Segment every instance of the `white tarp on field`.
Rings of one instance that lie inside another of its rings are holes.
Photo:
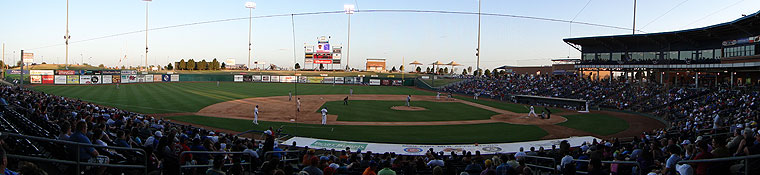
[[[523,142],[505,143],[483,144],[476,145],[472,144],[435,145],[413,144],[399,144],[379,143],[357,142],[331,140],[300,137],[294,137],[287,140],[282,144],[291,145],[294,141],[300,147],[308,146],[310,148],[331,150],[329,149],[341,150],[345,150],[346,147],[350,147],[352,151],[360,149],[364,152],[371,151],[374,153],[395,152],[396,154],[407,155],[424,155],[429,148],[433,148],[435,152],[443,151],[447,154],[452,151],[460,152],[465,151],[473,152],[479,151],[483,154],[510,153],[518,152],[521,146],[527,151],[530,147],[540,148],[539,147],[549,148],[553,145],[558,145],[563,140],[567,140],[572,147],[580,146],[585,142],[591,143],[594,139],[601,140],[591,136],[583,136],[581,137],[572,137],[561,139],[544,140]]]

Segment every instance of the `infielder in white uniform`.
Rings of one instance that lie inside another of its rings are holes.
[[[439,92],[437,92],[436,99],[439,100],[440,100],[440,97],[441,93]]]
[[[410,107],[410,105],[411,95],[408,95],[406,102],[406,106],[409,107]]]
[[[287,101],[292,101],[292,92],[289,91],[288,96],[289,94],[289,100]]]
[[[256,105],[254,111],[254,117],[253,124],[258,125],[257,119],[258,120],[259,107],[260,106]]]
[[[328,111],[326,106],[325,108],[324,108],[321,110],[322,116],[321,124],[324,125],[326,125],[326,116]]]
[[[535,113],[534,106],[530,106],[530,111],[528,116],[530,117],[532,113],[533,116],[537,117],[539,116]]]
[[[480,94],[479,92],[478,92],[474,94],[474,99],[477,100]]]
[[[349,95],[351,96],[353,93],[353,88],[350,88]]]
[[[297,98],[297,112],[300,112],[301,103],[300,98]]]

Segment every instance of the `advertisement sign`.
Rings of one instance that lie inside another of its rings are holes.
[[[270,76],[270,82],[280,82],[279,77],[280,76]]]
[[[395,86],[402,86],[403,84],[402,85],[402,80],[393,80],[392,85]]]
[[[55,74],[54,70],[30,70],[30,75],[55,75],[54,72]]]
[[[308,77],[303,76],[299,76],[298,78],[298,82],[301,83],[308,83]]]
[[[180,75],[176,74],[172,74],[171,77],[171,81],[174,82],[179,82],[180,80]]]
[[[80,75],[79,78],[80,78],[79,80],[79,84],[90,84],[91,82],[91,80],[92,76],[90,75]]]
[[[120,74],[120,71],[118,70],[103,70],[102,69],[101,74],[106,75],[116,75]]]
[[[233,81],[236,82],[243,82],[243,75],[233,75]]]
[[[392,84],[392,80],[381,80],[381,85],[386,86],[390,86]]]
[[[101,82],[103,84],[112,84],[113,82],[113,78],[111,78],[115,75],[102,75]]]
[[[307,54],[315,52],[314,51],[314,46],[312,45],[306,45],[305,47],[304,45],[305,51],[303,51]]]
[[[65,75],[55,75],[54,80],[55,78],[54,83],[55,84],[66,84],[67,76]]]
[[[121,83],[121,76],[119,75],[112,75],[112,83]]]
[[[99,84],[103,83],[100,81],[102,80],[101,77],[102,79],[101,75],[92,75],[90,80],[90,84]]]
[[[344,77],[335,77],[334,82],[337,84],[344,84]]]
[[[253,75],[252,78],[253,81],[256,82],[262,82],[262,76],[260,75]]]
[[[315,59],[314,62],[314,64],[332,64],[333,62],[333,60],[319,60]]]
[[[41,75],[31,75],[30,78],[30,82],[33,84],[40,84],[42,83],[41,79]]]
[[[296,78],[297,80],[296,76],[281,76],[280,78],[280,82],[285,82],[289,83],[296,82]]]
[[[317,44],[316,49],[317,52],[331,52],[330,45],[329,43],[319,43],[321,44]]]
[[[33,53],[23,53],[22,58],[24,63],[30,64],[28,63],[33,63],[33,59],[34,55]]]
[[[137,82],[140,83],[145,82],[145,75],[139,74],[140,75],[136,75]]]
[[[137,74],[137,71],[133,70],[121,70],[121,73],[119,74]]]
[[[323,78],[322,83],[329,84],[335,83],[334,82],[334,77],[324,77],[324,80]]]
[[[379,79],[370,79],[369,81],[369,85],[375,86],[380,85],[381,85],[381,80]]]
[[[262,75],[262,82],[270,82],[270,76],[268,75]]]
[[[244,75],[242,80],[245,82],[252,82],[253,80],[253,76],[251,75]]]
[[[752,36],[750,37],[742,38],[734,40],[727,40],[722,42],[722,45],[725,46],[731,46],[736,45],[753,43],[760,42],[760,36]]]
[[[66,84],[79,84],[79,75],[67,75]]]
[[[54,75],[41,75],[42,83],[45,84],[54,84],[55,80],[54,79]]]
[[[153,77],[153,82],[162,82],[162,75],[160,74],[154,74]]]
[[[55,73],[57,75],[74,75],[76,74],[75,72],[77,71],[71,70],[56,70]]]
[[[334,60],[340,60],[341,58],[341,54],[339,53],[333,53],[332,58]]]
[[[145,75],[145,82],[153,82],[153,77],[155,76],[151,75]]]
[[[322,80],[325,78],[323,77],[308,77],[308,83],[322,83]]]
[[[170,80],[171,76],[168,74],[163,74],[161,80],[164,82],[170,82]]]
[[[6,74],[17,74],[15,75],[21,74],[21,70],[12,70],[10,69],[6,71]],[[29,70],[24,70],[24,74],[29,74]]]

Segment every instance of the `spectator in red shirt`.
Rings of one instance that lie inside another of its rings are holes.
[[[709,159],[713,157],[711,153],[708,150],[708,145],[706,141],[702,140],[701,140],[697,142],[697,148],[699,152],[697,154],[692,160],[707,159]],[[709,163],[695,163],[694,166],[696,175],[704,175],[709,174],[709,169],[712,165]]]

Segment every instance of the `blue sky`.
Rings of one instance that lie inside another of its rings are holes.
[[[358,12],[351,16],[351,48],[346,48],[347,38],[347,16],[343,14],[331,14],[295,16],[296,49],[297,61],[303,65],[303,43],[315,44],[318,36],[331,36],[331,45],[344,45],[344,51],[350,49],[350,63],[353,68],[362,67],[366,58],[388,58],[388,67],[401,65],[403,57],[407,63],[416,60],[427,64],[437,60],[444,62],[455,61],[475,68],[475,49],[477,45],[477,15],[465,15],[414,13],[382,13]],[[585,36],[628,34],[632,31],[565,23],[503,17],[482,16],[481,67],[490,69],[502,65],[548,65],[553,58],[578,57],[579,53],[562,42],[563,38]],[[66,0],[44,1],[1,0],[0,6],[0,42],[6,43],[6,62],[17,60],[20,49],[35,53],[35,62],[64,63],[65,46],[41,47],[62,44],[65,31]],[[149,31],[149,63],[162,65],[182,59],[236,59],[237,63],[247,63],[248,20],[229,21]],[[729,21],[760,10],[760,0],[639,0],[637,8],[637,29],[647,32],[659,32],[700,27]],[[482,12],[571,20],[577,13],[576,21],[631,28],[633,0],[592,0],[582,12],[577,14],[589,1],[585,0],[525,1],[483,0]],[[119,1],[85,0],[70,0],[69,26],[73,42],[120,33],[145,30],[145,2],[139,0]],[[450,11],[477,12],[477,0],[388,0],[378,1],[356,0],[332,0],[322,1],[300,0],[256,0],[257,6],[253,16],[342,10],[344,4],[357,4],[357,10],[384,9],[445,10]],[[249,11],[243,6],[246,1],[232,0],[217,1],[207,0],[155,0],[149,4],[149,28],[214,20],[247,17]],[[126,65],[143,65],[145,37],[144,32],[70,44],[69,63],[105,64],[109,66]],[[259,18],[253,20],[253,60],[287,66],[293,65],[293,41],[290,15],[285,17]],[[118,60],[126,54],[128,58],[120,64]],[[678,4],[682,4],[666,14],[665,13]]]

